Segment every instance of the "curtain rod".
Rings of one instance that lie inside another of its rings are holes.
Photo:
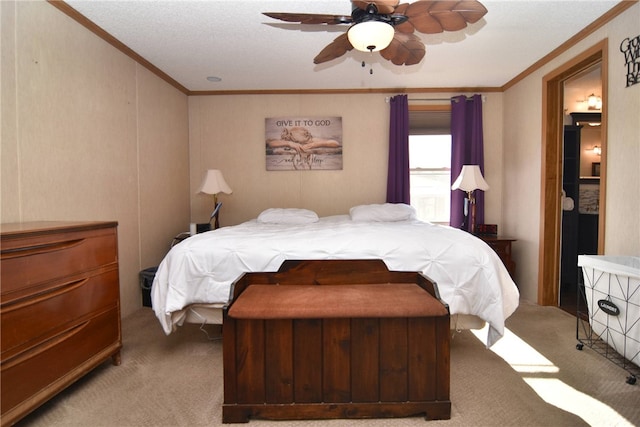
[[[449,102],[455,97],[452,97],[448,98],[410,98],[409,97],[408,102],[422,101],[420,102]],[[391,98],[391,97],[386,97],[384,102],[389,103]],[[486,96],[482,95],[481,97],[483,104],[486,100]],[[472,100],[474,96],[468,96],[467,95],[466,100]]]
[[[451,98],[409,98],[408,100],[409,102],[416,101],[434,101],[449,102],[453,99]],[[466,98],[469,99],[469,97]]]

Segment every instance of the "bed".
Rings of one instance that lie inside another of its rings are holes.
[[[464,231],[417,220],[412,206],[400,204],[358,205],[350,209],[349,214],[319,217],[312,211],[304,209],[267,209],[254,219],[235,226],[226,227],[192,236],[173,247],[159,265],[151,290],[153,310],[167,336],[185,322],[222,323],[221,309],[228,302],[231,284],[245,272],[276,272],[285,260],[338,259],[382,259],[391,271],[420,271],[436,283],[442,299],[448,304],[455,328],[466,328],[468,319],[478,319],[488,324],[487,347],[492,345],[504,335],[504,322],[517,308],[519,301],[518,289],[497,254],[482,240]]]

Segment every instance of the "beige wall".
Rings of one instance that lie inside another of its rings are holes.
[[[640,18],[640,5],[636,4],[604,27],[596,31],[584,40],[504,93],[504,115],[505,195],[505,231],[519,239],[514,248],[514,254],[518,265],[517,280],[524,298],[533,301],[537,301],[538,260],[540,221],[540,212],[538,208],[540,198],[542,130],[541,106],[542,79],[547,74],[599,42],[608,38],[609,45],[608,98],[605,102],[608,109],[608,129],[606,222],[605,255],[640,255],[640,135],[638,118],[640,114],[640,84],[625,88],[625,74],[624,59],[619,47],[623,39],[637,37]]]
[[[218,199],[223,202],[221,225],[232,225],[255,217],[263,210],[270,207],[296,207],[312,209],[322,216],[348,213],[349,207],[366,203],[384,203],[386,195],[389,120],[389,105],[384,94],[255,95],[231,96],[193,96],[189,100],[191,169],[192,209],[192,222],[205,222],[211,210],[212,200],[204,195],[195,195],[205,170],[210,168],[221,169],[234,193],[230,195],[220,194]],[[283,116],[341,116],[343,124],[343,169],[339,171],[265,171],[265,118]],[[487,193],[486,221],[501,223],[502,185],[502,94],[488,93],[484,105],[486,164],[486,178],[492,188]],[[452,93],[422,95],[413,93],[410,98],[451,97]]]
[[[196,96],[189,99],[191,167],[191,182],[192,194],[196,191],[205,170],[209,168],[220,169],[233,191],[232,195],[219,195],[224,207],[220,217],[222,225],[235,224],[255,217],[264,209],[270,207],[302,207],[315,210],[321,215],[344,213],[352,205],[369,201],[384,202],[386,179],[386,147],[384,134],[388,134],[388,105],[382,95],[247,95],[243,96]],[[343,116],[343,171],[289,171],[267,172],[265,166],[265,118],[282,116]],[[206,220],[211,210],[212,200],[204,196],[194,195],[192,199],[192,220],[197,223]]]
[[[171,238],[189,222],[189,163],[187,97],[152,74],[46,2],[15,2],[3,1],[1,5],[2,25],[2,222],[45,220],[118,220],[120,275],[123,316],[142,306],[138,275],[141,269],[158,264],[168,249]]]

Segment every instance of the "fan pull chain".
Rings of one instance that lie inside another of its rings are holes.
[[[370,56],[372,60],[372,65],[373,63],[373,48],[370,48]],[[372,75],[373,75],[373,66],[371,65],[370,67],[369,74]]]
[[[372,64],[370,67],[369,74],[372,75],[373,75],[373,71]],[[363,69],[366,65],[365,61],[363,59],[362,64]],[[373,50],[371,50],[370,52],[371,56],[373,54]],[[372,62],[373,64],[373,61]]]
[[[373,74],[373,70],[371,65],[369,72],[370,76],[371,75]],[[364,60],[362,62],[362,67],[365,68],[366,64]]]

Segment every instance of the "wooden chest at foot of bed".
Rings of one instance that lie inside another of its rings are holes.
[[[232,299],[223,312],[224,393],[223,423],[248,422],[250,418],[277,419],[375,418],[423,416],[429,419],[450,419],[450,397],[449,313],[447,306],[440,301],[436,286],[424,276],[414,272],[390,272],[381,260],[324,260],[320,261],[285,261],[278,273],[247,273],[235,282],[231,290]]]

